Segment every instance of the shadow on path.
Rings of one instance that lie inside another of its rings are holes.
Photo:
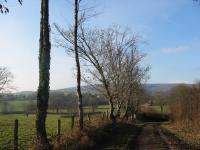
[[[159,125],[158,123],[146,123],[141,130],[141,131],[135,142],[135,147],[132,149],[139,150],[167,150],[169,149],[167,145],[160,136],[157,129]]]
[[[120,124],[113,130],[112,135],[108,138],[110,139],[106,141],[97,149],[104,150],[169,150],[168,146],[160,135],[158,131],[159,123],[151,123],[150,122],[143,124],[139,125],[125,124]]]

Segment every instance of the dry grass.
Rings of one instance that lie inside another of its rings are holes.
[[[104,128],[110,124],[111,123],[107,120],[98,119],[94,119],[90,121],[85,121],[84,127],[83,131],[80,131],[77,127],[75,128],[71,131],[66,133],[61,139],[60,143],[55,144],[54,147],[55,150],[75,149],[79,150],[90,149],[94,149],[96,142],[101,142],[98,140],[102,140],[102,135],[105,138]]]
[[[167,129],[180,139],[184,141],[182,142],[188,143],[186,144],[192,145],[198,147],[199,147],[200,143],[200,132],[199,130],[195,130],[192,126],[193,125],[190,125],[185,122],[177,122],[179,123],[167,124],[163,125],[163,127]]]

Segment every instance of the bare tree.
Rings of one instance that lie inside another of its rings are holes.
[[[87,77],[84,75],[84,81],[91,84],[99,84],[99,86],[95,86],[108,98],[110,105],[110,119],[114,121],[121,113],[121,111],[125,106],[125,102],[127,102],[127,90],[131,94],[130,98],[132,98],[133,89],[137,87],[132,85],[139,85],[141,81],[145,78],[149,68],[144,66],[144,68],[140,67],[140,63],[144,56],[139,53],[137,47],[137,37],[133,34],[127,30],[122,30],[117,27],[113,27],[106,29],[100,30],[96,29],[92,30],[86,29],[81,24],[80,29],[78,36],[78,47],[80,55],[86,64],[86,73]],[[70,51],[74,51],[72,46],[74,43],[73,38],[73,32],[64,30],[57,25],[55,26],[61,37],[61,38],[57,40],[58,45],[63,47]],[[129,87],[132,86],[132,88]]]
[[[11,85],[10,85],[13,80],[13,74],[5,67],[0,67],[0,94],[5,93],[3,92],[7,92],[12,89]]]

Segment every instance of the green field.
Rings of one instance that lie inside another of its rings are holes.
[[[154,106],[150,106],[151,109],[157,112],[161,113],[161,106],[156,105]],[[165,105],[163,107],[163,113],[169,113],[169,107]]]
[[[7,104],[8,110],[17,111],[24,111],[26,107],[30,102],[31,101],[23,100],[16,100],[12,101],[7,101]],[[3,110],[4,104],[5,103],[0,101],[0,112],[4,111]],[[33,102],[37,103],[36,102],[35,99]]]
[[[142,104],[141,110],[144,112],[150,112],[161,113],[161,106],[157,105],[150,105],[144,104],[143,106]],[[163,113],[169,113],[170,111],[168,106],[166,105],[164,105],[163,108]]]
[[[26,100],[14,100],[12,101],[7,101],[7,107],[8,111],[19,111],[24,112],[22,111],[26,110],[27,105],[31,103],[36,103],[36,100],[31,100],[33,101],[29,100],[30,101]],[[96,107],[95,111],[105,111],[109,109],[109,105],[101,105],[97,107]],[[84,109],[85,112],[91,112],[93,111],[91,107],[89,106],[85,106]],[[3,104],[5,103],[0,101],[0,112],[3,112],[4,110],[3,108],[5,104]],[[67,112],[67,110],[63,110],[65,109],[61,110],[59,111],[61,112]],[[49,110],[52,111],[54,110]]]
[[[33,143],[36,137],[35,126],[35,115],[29,115],[27,118],[26,115],[21,114],[14,114],[10,115],[0,115],[0,150],[5,149],[5,150],[12,149],[13,141],[14,120],[17,119],[19,120],[19,143],[20,149],[26,149],[27,146]],[[59,118],[61,121],[61,133],[63,133],[66,131],[70,130],[71,126],[71,119],[69,118],[64,118],[60,116],[62,115],[48,115],[46,124],[47,128],[48,137],[52,139],[50,140],[54,140],[57,138],[55,138],[57,130],[57,122]],[[11,107],[12,105],[12,110],[17,111],[23,111],[25,106],[26,105],[31,102],[27,101],[9,101],[8,103]],[[105,112],[109,109],[109,105],[101,105],[97,107],[96,107],[95,111]],[[85,113],[90,112],[92,112],[92,108],[88,106],[83,108]],[[0,102],[0,113],[2,110],[2,106]],[[62,110],[60,111],[64,112],[67,110]]]
[[[100,105],[95,108],[95,112],[105,112],[110,109],[110,106],[108,105]],[[84,112],[92,112],[92,110],[93,112],[92,107],[88,106],[84,106],[86,107],[82,107],[84,108]]]
[[[34,142],[36,136],[35,127],[35,115],[30,115],[27,117],[24,115],[1,115],[0,118],[0,150],[7,150],[12,149],[13,140],[14,120],[17,119],[19,120],[19,143],[20,149],[26,149],[27,146]],[[50,140],[55,140],[55,138],[57,130],[57,120],[60,119],[61,121],[61,133],[63,133],[66,131],[70,130],[71,120],[70,118],[61,118],[60,115],[48,115],[46,124],[47,128],[48,137],[52,139]]]

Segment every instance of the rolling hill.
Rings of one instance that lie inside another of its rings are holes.
[[[144,87],[146,91],[152,93],[161,91],[163,92],[168,91],[180,84],[168,84],[164,83],[162,84],[144,84]],[[69,88],[59,89],[55,90],[51,90],[51,92],[65,93],[66,94],[71,93],[75,93],[76,91],[76,87],[71,87]],[[82,92],[85,93],[92,93],[94,94],[99,92],[97,91],[93,88],[89,86],[82,86]],[[22,92],[13,93],[16,95],[30,95],[35,93],[35,91],[20,91]]]

